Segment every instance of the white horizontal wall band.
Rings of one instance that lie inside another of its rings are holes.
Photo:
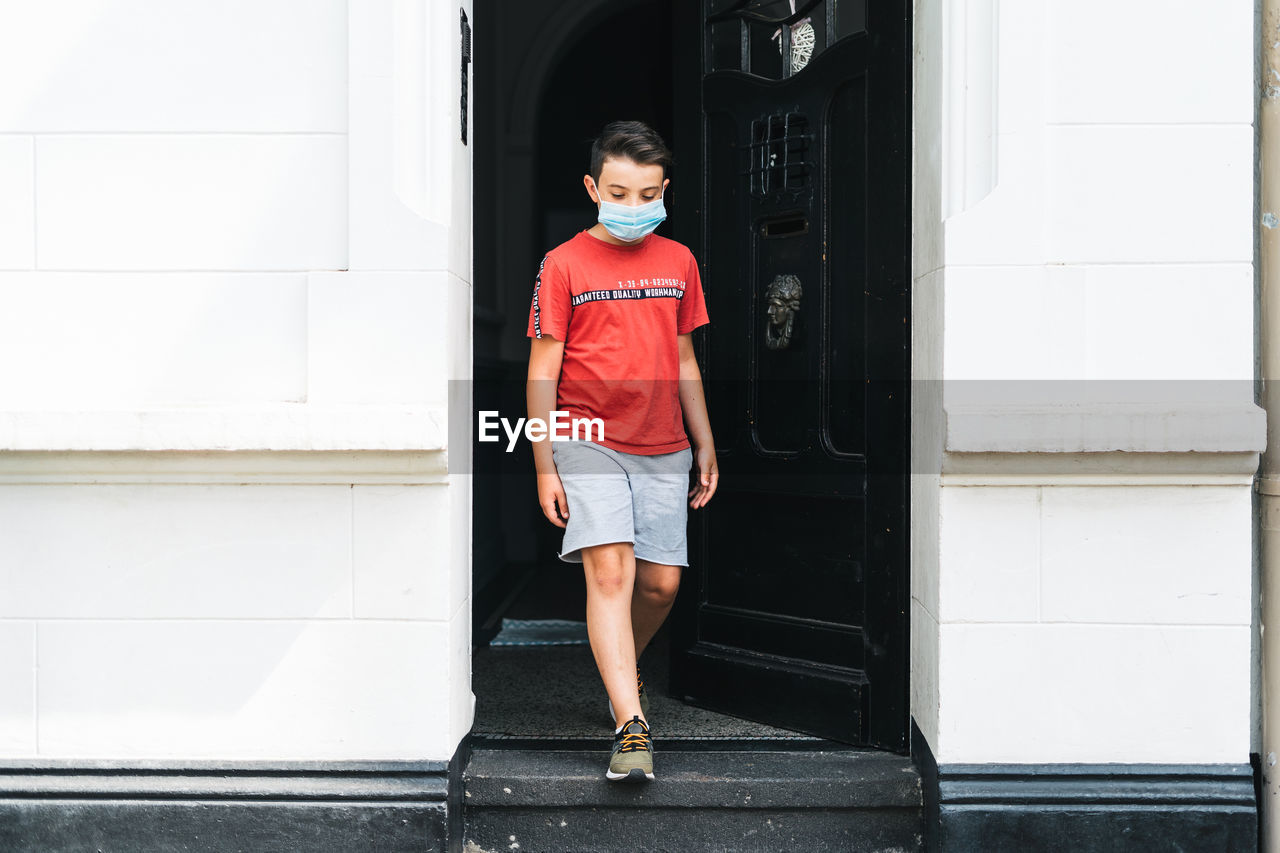
[[[263,484],[420,485],[449,483],[445,451],[183,451],[90,451],[70,452],[48,451],[0,452],[0,485],[31,484],[204,484],[259,485]]]
[[[1162,404],[1158,403],[1104,403],[1084,405],[945,405],[945,450],[952,453],[1027,453],[1040,454],[1120,452],[1137,453],[1211,453],[1215,454],[1260,453],[1266,446],[1266,411],[1251,403]]]
[[[1043,472],[1036,474],[943,474],[939,479],[940,487],[1038,487],[1101,486],[1127,487],[1132,486],[1231,486],[1248,487],[1252,480],[1251,475],[1209,474],[1145,474],[1135,473],[1101,474],[1059,474],[1048,472]]]
[[[1176,453],[1111,451],[1087,453],[1058,453],[1036,452],[1008,453],[944,453],[941,463],[941,485],[1137,485],[1141,484],[1190,485],[1251,485],[1258,468],[1259,454],[1255,452],[1223,453]]]
[[[230,405],[189,406],[131,410],[68,410],[0,411],[0,453],[9,451],[443,451],[446,447],[446,410],[442,407],[378,405],[318,406],[304,403]]]

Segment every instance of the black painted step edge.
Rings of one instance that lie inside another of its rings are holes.
[[[475,750],[463,776],[466,808],[556,810],[570,807],[669,809],[905,809],[918,811],[924,806],[920,776],[907,757],[883,752],[712,752],[654,753],[655,780],[640,786],[621,786],[604,778],[610,752]]]
[[[911,729],[912,755],[921,772],[925,802],[925,840],[928,851],[1002,851],[1113,850],[1145,850],[1180,850],[1186,853],[1259,850],[1259,765],[1255,753],[1248,764],[1039,763],[999,764],[939,764],[913,718]]]
[[[303,849],[313,853],[347,853],[355,849],[461,853],[463,845],[462,771],[470,751],[465,738],[450,760],[282,761],[258,760],[0,759],[0,849],[21,853],[82,849],[87,837],[100,849],[208,851],[237,850],[247,853]]]

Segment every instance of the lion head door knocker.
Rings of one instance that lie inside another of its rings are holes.
[[[765,343],[768,348],[776,350],[787,348],[791,341],[796,314],[799,312],[802,289],[799,278],[792,274],[781,274],[776,276],[766,289],[767,314],[768,318],[765,333]]]

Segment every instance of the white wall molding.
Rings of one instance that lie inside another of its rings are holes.
[[[469,202],[459,198],[454,171],[471,167],[458,135],[460,46],[459,5],[464,6],[474,23],[469,4],[423,3],[416,0],[374,0],[348,4],[348,270],[417,270],[447,268],[452,236],[466,220]]]
[[[990,193],[998,181],[998,79],[999,21],[998,0],[952,0],[942,5],[946,82],[942,89],[943,140],[942,213],[944,219],[968,209]]]
[[[1197,453],[1220,454],[1259,453],[1265,446],[1266,411],[1252,403],[1095,403],[1080,405],[1005,405],[945,404],[946,429],[945,450],[949,453],[1012,453],[1035,454],[1092,453],[1119,451],[1129,453]]]
[[[1118,454],[1111,454],[1059,454],[948,454],[944,459],[944,471],[939,478],[941,487],[1038,487],[1095,486],[1118,487],[1156,486],[1251,486],[1258,463],[1258,454]]]
[[[443,451],[179,451],[92,451],[70,452],[48,451],[0,452],[0,485],[31,484],[122,484],[127,483],[273,485],[444,485],[449,483],[447,454]]]
[[[246,405],[187,406],[131,410],[76,410],[0,411],[0,460],[4,451],[416,451],[440,451],[446,448],[446,413],[443,407],[413,406],[320,406],[296,403],[260,404]]]

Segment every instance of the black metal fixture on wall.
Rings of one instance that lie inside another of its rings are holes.
[[[461,48],[460,53],[460,137],[463,144],[467,144],[468,134],[468,67],[472,57],[472,48],[471,29],[465,9],[460,9]]]

